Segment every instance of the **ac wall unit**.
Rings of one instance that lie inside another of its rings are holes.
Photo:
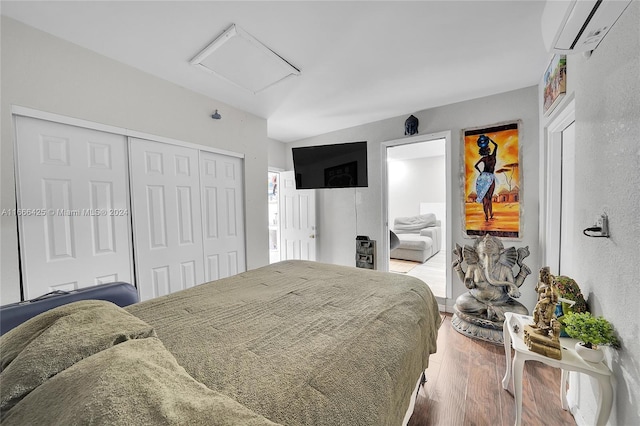
[[[566,54],[591,51],[595,49],[627,7],[633,0],[569,0],[565,1],[547,0],[542,17],[542,34],[547,51]]]

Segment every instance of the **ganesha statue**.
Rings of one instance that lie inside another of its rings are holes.
[[[513,247],[505,249],[503,243],[497,238],[488,234],[482,237],[478,237],[472,246],[467,245],[463,248],[456,244],[452,266],[457,275],[469,290],[457,297],[451,324],[457,331],[468,336],[498,344],[503,344],[502,330],[506,312],[528,315],[529,311],[525,306],[514,299],[520,296],[520,287],[532,270],[522,262],[529,254],[528,246],[517,249]],[[519,270],[515,276],[513,268],[517,265]],[[463,270],[463,263],[467,263],[467,270]]]

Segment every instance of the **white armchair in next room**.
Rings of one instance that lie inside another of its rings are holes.
[[[434,255],[439,252],[441,246],[442,232],[441,221],[436,218],[435,214],[429,214],[405,217],[399,217],[394,220],[393,230],[400,240],[400,244],[389,253],[391,258],[414,261],[422,263]]]

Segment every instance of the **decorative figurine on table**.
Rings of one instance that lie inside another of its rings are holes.
[[[539,279],[536,288],[538,295],[537,303],[534,309],[532,325],[525,325],[524,330],[524,340],[530,350],[537,353],[556,359],[561,359],[561,354],[559,338],[560,336],[560,324],[555,315],[556,308],[558,301],[558,291],[555,285],[555,277],[551,275],[548,267],[543,267],[539,273]]]
[[[528,246],[519,248],[510,247],[505,249],[503,243],[496,237],[488,234],[482,237],[477,237],[473,246],[465,245],[463,249],[457,243],[453,253],[455,257],[452,265],[455,272],[469,290],[457,297],[451,322],[455,330],[470,337],[498,344],[503,344],[503,332],[504,312],[511,312],[528,316],[529,312],[525,306],[514,299],[520,296],[519,288],[532,270],[522,262],[529,254]],[[514,277],[513,268],[516,264],[520,269]],[[468,266],[466,272],[462,267],[464,261]]]
[[[533,315],[534,327],[538,330],[538,334],[549,334],[552,329],[552,324],[555,319],[555,312],[558,301],[558,296],[557,289],[555,285],[555,279],[550,273],[549,267],[543,267],[539,272],[539,280],[535,289],[538,295],[537,302]]]

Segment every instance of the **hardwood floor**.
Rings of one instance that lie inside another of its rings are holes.
[[[431,356],[429,367],[426,371],[427,381],[419,393],[413,415],[409,422],[409,426],[462,425],[498,425],[509,426],[515,423],[515,409],[512,383],[508,391],[503,390],[501,382],[505,372],[505,358],[503,346],[495,345],[466,337],[451,328],[451,315],[446,313],[445,320],[439,329],[437,353]],[[576,425],[571,414],[561,408],[559,392],[560,371],[538,362],[527,361],[525,365],[523,380],[523,404],[522,425]]]

